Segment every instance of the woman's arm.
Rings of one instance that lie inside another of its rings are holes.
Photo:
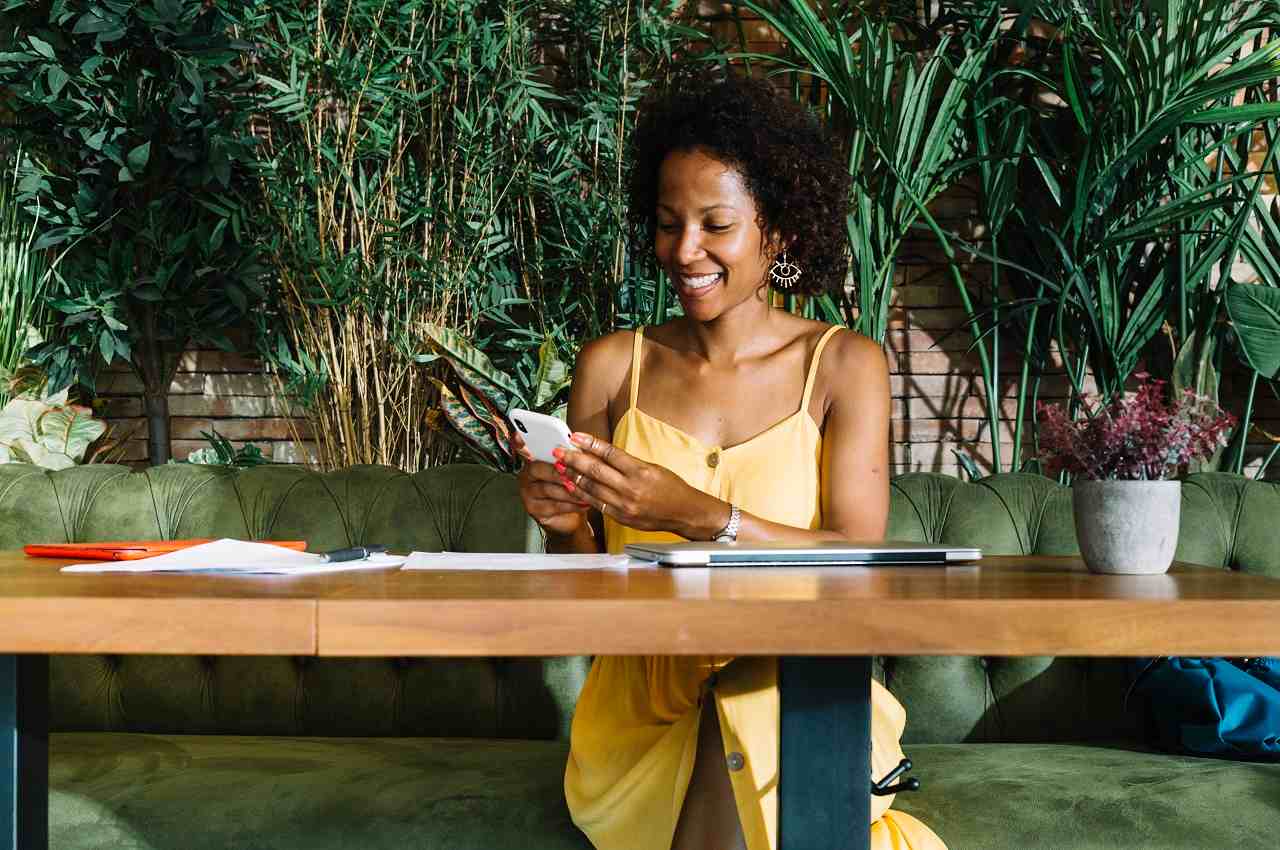
[[[865,337],[838,333],[828,346],[823,367],[828,375],[837,375],[824,425],[820,480],[823,527],[807,529],[771,522],[743,511],[737,539],[747,541],[780,540],[801,543],[843,539],[875,540],[884,538],[889,508],[888,457],[890,403],[887,361],[880,347]],[[667,470],[631,457],[595,432],[576,433],[574,442],[584,451],[569,453],[570,473],[583,472],[595,492],[582,491],[597,515],[603,503],[619,522],[638,529],[671,531],[692,540],[709,540],[728,523],[730,504],[686,485]]]
[[[580,351],[575,364],[568,406],[567,423],[574,432],[589,434],[607,442],[611,436],[610,401],[625,378],[632,337],[630,332],[617,332],[587,343]],[[571,536],[547,534],[547,551],[557,553],[596,553],[604,550],[602,517],[597,509],[593,508],[586,515],[587,521]]]
[[[882,346],[861,335],[840,333],[832,339],[842,341],[830,373],[839,377],[832,382],[831,401],[825,421],[821,475],[823,527],[836,532],[843,540],[883,540],[887,526],[890,500],[889,483],[891,402],[888,365]]]

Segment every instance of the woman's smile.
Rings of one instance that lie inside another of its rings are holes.
[[[683,298],[696,299],[704,297],[710,293],[716,285],[722,281],[724,276],[722,272],[713,272],[705,274],[682,274],[677,277],[677,282],[680,294]]]

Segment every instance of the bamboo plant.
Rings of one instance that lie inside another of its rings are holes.
[[[265,46],[257,68],[265,120],[260,132],[275,168],[262,184],[266,211],[275,232],[268,254],[278,279],[278,311],[260,316],[261,348],[280,375],[286,397],[302,404],[323,467],[381,462],[411,470],[466,453],[500,467],[512,463],[496,431],[507,406],[517,399],[554,411],[567,388],[567,365],[582,340],[646,317],[658,288],[653,271],[623,253],[624,152],[635,103],[656,70],[700,36],[680,23],[677,0],[633,0],[624,4],[455,0],[335,0],[266,12],[246,23],[246,33]]]
[[[0,176],[0,409],[11,399],[9,387],[30,348],[42,341],[49,330],[50,318],[45,299],[48,287],[49,273],[44,253],[33,248],[40,224],[38,206],[30,224],[21,216],[16,199],[20,157],[14,157]]]

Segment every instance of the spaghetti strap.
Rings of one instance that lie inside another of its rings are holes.
[[[824,348],[828,341],[837,331],[841,330],[841,326],[835,325],[827,330],[820,339],[815,349],[807,375],[800,407],[800,413],[808,410],[810,400],[818,369],[820,357]]]
[[[633,352],[631,370],[629,409],[634,409],[637,404],[641,358],[641,348],[644,326],[640,326],[635,329],[633,336]]]

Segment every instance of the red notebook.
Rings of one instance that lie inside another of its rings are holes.
[[[23,550],[28,556],[66,559],[111,560],[121,561],[147,558],[210,542],[210,539],[187,539],[183,540],[149,541],[122,541],[40,544],[26,545]],[[306,541],[257,541],[305,552]]]

